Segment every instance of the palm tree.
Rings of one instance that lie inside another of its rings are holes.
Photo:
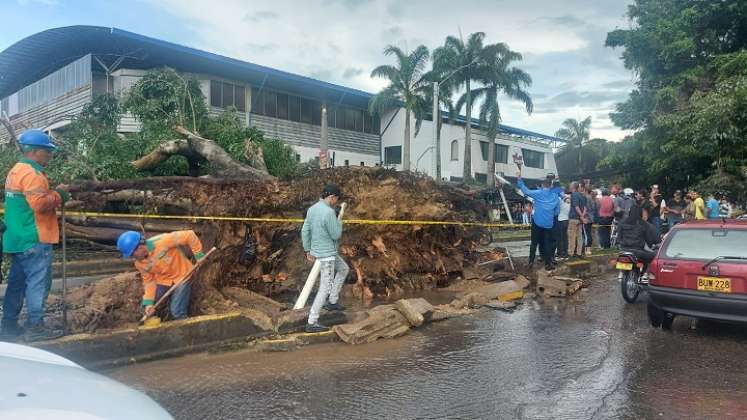
[[[490,188],[495,186],[495,157],[495,139],[498,133],[501,120],[500,106],[498,100],[498,95],[503,94],[510,98],[520,101],[525,105],[527,112],[531,114],[533,107],[533,103],[529,94],[525,89],[531,86],[532,80],[528,73],[518,68],[511,66],[513,62],[522,60],[522,55],[509,49],[507,45],[500,43],[485,47],[485,62],[481,64],[475,69],[482,87],[476,89],[471,92],[466,92],[456,104],[459,109],[466,100],[468,93],[475,100],[483,99],[480,109],[479,117],[480,125],[486,133],[488,141],[488,156],[487,183]]]
[[[405,105],[405,127],[402,157],[403,171],[409,171],[411,163],[410,158],[410,124],[411,114],[415,113],[416,123],[416,136],[427,108],[425,97],[425,92],[428,86],[425,68],[429,59],[429,51],[425,46],[421,45],[411,52],[407,53],[395,46],[391,45],[384,50],[385,56],[394,55],[396,59],[396,65],[382,65],[372,70],[371,77],[380,77],[388,80],[389,84],[371,99],[369,106],[369,112],[373,114],[379,114],[395,107]]]
[[[422,114],[432,114],[433,94],[432,84],[439,81],[439,90],[438,107],[439,111],[445,109],[448,115],[449,123],[453,123],[454,117],[457,112],[452,99],[453,95],[453,84],[446,82],[444,83],[440,82],[445,76],[445,72],[441,69],[436,68],[434,62],[434,68],[426,75],[427,79],[431,84],[425,91],[425,106],[429,107]],[[436,115],[433,120],[437,124],[435,157],[436,161],[436,173],[433,175],[436,180],[440,180],[441,172],[440,168],[441,164],[441,132],[443,124],[443,120],[440,115]],[[417,119],[416,124],[416,137],[418,125],[421,121]]]
[[[569,147],[577,147],[577,165],[578,171],[582,171],[581,166],[581,149],[584,144],[589,141],[590,135],[591,116],[590,116],[580,122],[572,118],[566,119],[562,124],[562,128],[555,133],[556,137],[563,138],[569,142]]]
[[[466,183],[472,178],[471,157],[471,144],[472,136],[471,117],[472,111],[471,82],[476,79],[474,66],[483,60],[484,51],[483,42],[485,36],[484,32],[477,32],[470,35],[466,43],[462,39],[451,36],[447,37],[443,46],[436,49],[433,55],[438,68],[454,70],[454,81],[455,89],[465,87],[466,95],[464,105],[466,109],[466,125],[463,179]],[[459,113],[461,108],[456,108]]]

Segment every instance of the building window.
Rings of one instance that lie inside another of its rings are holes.
[[[257,88],[251,88],[251,112],[256,114],[263,115],[264,113],[264,102],[262,92]],[[211,88],[211,98],[212,96],[212,86]]]
[[[544,169],[544,154],[545,153],[527,149],[522,149],[523,160],[526,167],[536,168],[540,169]]]
[[[322,114],[322,102],[316,100],[278,92],[264,88],[260,92],[259,88],[251,88],[251,113],[287,120],[305,123],[320,126]],[[369,116],[364,110],[344,107],[327,107],[327,123],[329,128],[335,128],[372,134],[378,134],[380,130],[380,118]],[[216,81],[211,81],[211,96],[210,101],[212,106],[223,105],[226,100],[226,86],[232,85]],[[243,87],[235,86],[232,94],[236,96],[244,96]],[[242,110],[237,104],[237,109]]]
[[[288,108],[288,95],[284,94],[277,94],[277,117],[281,119],[289,119]]]
[[[289,120],[299,122],[300,120],[301,111],[300,102],[300,98],[296,96],[289,96]]]
[[[335,116],[336,114],[334,108],[327,107],[327,122],[328,128],[334,128],[335,126]]]
[[[347,160],[344,160],[344,164],[345,166],[349,166],[349,160],[345,159]]]
[[[222,103],[222,82],[210,80],[210,105],[216,107],[220,107]]]
[[[360,166],[363,166],[361,167],[365,166],[365,163],[364,162],[360,162]]]
[[[301,98],[301,113],[300,122],[311,124],[312,122],[312,111],[313,105],[311,100],[307,99]]]
[[[234,107],[238,110],[244,112],[246,103],[245,88],[234,84],[211,80],[210,83],[210,105],[214,107],[223,108]],[[253,103],[253,109],[255,103],[254,98],[256,93],[252,91]]]
[[[485,173],[480,173],[476,172],[474,177],[476,182],[480,183],[481,184],[486,184],[487,182],[487,174]]]
[[[311,104],[311,111],[312,119],[311,124],[316,125],[320,126],[321,124],[321,102],[312,100],[310,100]]]
[[[235,100],[234,102],[235,97],[234,92],[235,94],[235,86],[231,84],[226,83],[222,83],[223,87],[222,93],[223,95],[221,108],[227,108],[231,106],[235,106]]]
[[[239,112],[246,112],[246,91],[244,86],[235,86],[235,94],[234,105]]]
[[[390,146],[385,148],[384,164],[387,165],[402,164],[402,146]]]
[[[457,140],[453,140],[451,143],[450,148],[451,152],[450,153],[450,160],[453,161],[458,161],[459,159],[459,144]]]
[[[501,163],[505,164],[508,163],[508,146],[499,144],[495,144],[494,153],[495,163]],[[482,159],[485,161],[487,161],[489,143],[481,141],[480,144]]]
[[[296,162],[300,162],[301,161],[301,157],[300,154],[296,154],[295,156],[296,160]]]

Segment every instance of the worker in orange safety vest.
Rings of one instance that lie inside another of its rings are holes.
[[[3,303],[3,315],[0,340],[14,340],[24,332],[18,324],[18,319],[25,300],[27,310],[24,340],[31,341],[55,338],[61,333],[44,328],[45,306],[52,282],[53,245],[59,242],[59,228],[56,210],[60,208],[69,197],[66,186],[60,186],[55,190],[51,190],[44,169],[50,162],[56,149],[47,133],[40,130],[31,129],[23,132],[18,140],[23,152],[23,157],[8,173],[5,186],[5,230],[2,241],[4,253],[9,255],[11,262],[7,288]]]
[[[155,302],[175,284],[179,285],[170,297],[170,311],[173,319],[182,319],[187,318],[191,291],[191,282],[181,284],[185,277],[193,267],[192,255],[197,262],[204,258],[203,247],[197,235],[190,230],[162,234],[146,239],[139,232],[129,231],[120,235],[117,242],[117,246],[125,259],[134,258],[136,268],[140,273],[142,278],[144,291],[142,304],[145,315],[152,316],[155,312]]]

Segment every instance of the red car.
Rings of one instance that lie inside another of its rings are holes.
[[[649,283],[647,290],[649,294],[648,315],[653,326],[670,329],[676,315],[730,322],[747,323],[747,220],[716,220],[686,222],[674,226],[665,238],[649,269]]]

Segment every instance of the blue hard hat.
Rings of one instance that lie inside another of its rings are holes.
[[[140,245],[142,236],[139,232],[133,231],[127,231],[120,235],[117,241],[117,249],[121,252],[124,259],[130,258],[137,247]]]
[[[30,129],[23,132],[19,138],[19,144],[23,146],[28,146],[34,148],[42,148],[46,149],[53,150],[57,148],[52,142],[48,134],[41,130],[35,129]]]

